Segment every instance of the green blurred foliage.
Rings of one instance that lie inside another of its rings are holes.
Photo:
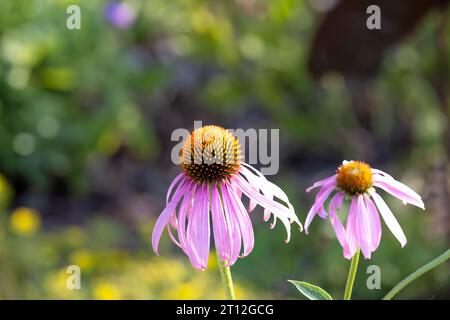
[[[134,25],[128,29],[117,29],[105,20],[103,11],[106,1],[26,0],[2,0],[0,4],[0,174],[0,298],[223,298],[214,261],[206,272],[195,271],[165,235],[161,245],[162,257],[153,257],[148,241],[152,228],[151,224],[133,221],[127,224],[108,213],[89,212],[90,218],[76,226],[55,224],[43,211],[39,228],[27,232],[35,219],[19,215],[15,225],[11,219],[18,203],[30,193],[51,194],[62,179],[72,199],[92,191],[88,174],[95,163],[107,161],[125,149],[133,160],[157,171],[158,175],[152,179],[152,212],[156,215],[163,206],[163,191],[171,181],[167,173],[173,164],[160,162],[170,156],[170,130],[181,126],[192,127],[192,120],[204,119],[233,127],[240,125],[281,128],[281,170],[277,177],[269,177],[285,189],[303,221],[314,198],[303,191],[314,180],[330,175],[342,159],[367,157],[379,164],[422,194],[430,194],[428,171],[446,155],[442,135],[447,125],[435,91],[430,81],[439,69],[434,38],[439,13],[431,12],[411,35],[386,55],[378,76],[362,89],[371,102],[369,129],[362,124],[352,106],[352,100],[359,87],[347,83],[339,73],[329,73],[315,83],[306,69],[311,42],[321,17],[306,0],[218,0],[126,1],[138,13]],[[284,245],[284,229],[278,226],[272,231],[261,220],[261,211],[251,216],[255,223],[256,245],[251,255],[233,266],[240,298],[302,298],[285,279],[297,279],[320,285],[337,298],[342,297],[348,265],[327,221],[314,221],[309,235],[294,233],[291,243]],[[354,298],[379,298],[405,276],[449,247],[448,239],[434,229],[441,223],[432,207],[424,213],[388,199],[408,237],[408,245],[402,249],[388,230],[384,229],[380,247],[371,260],[361,263],[354,293]],[[450,298],[449,267],[443,266],[404,290],[399,298]],[[82,267],[82,290],[67,290],[65,267],[75,263]],[[368,290],[365,285],[366,267],[371,264],[379,265],[382,271],[382,290]],[[82,30],[69,30],[65,27],[67,5],[80,4],[82,12]]]
[[[151,124],[143,120],[142,112],[135,104],[134,96],[145,96],[164,84],[167,73],[164,66],[155,66],[141,73],[133,64],[131,47],[133,40],[131,35],[119,35],[104,21],[101,3],[84,2],[82,12],[83,26],[88,32],[68,30],[65,25],[67,1],[3,1],[0,5],[1,16],[0,29],[1,38],[0,83],[0,161],[3,171],[11,175],[18,175],[41,188],[46,189],[49,176],[66,177],[73,182],[75,190],[82,181],[88,156],[108,156],[114,153],[121,144],[127,145],[139,156],[151,156],[157,149],[157,143],[153,140]]]

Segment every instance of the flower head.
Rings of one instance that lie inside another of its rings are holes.
[[[375,188],[379,188],[402,200],[404,204],[408,203],[424,209],[424,204],[420,196],[409,187],[396,180],[391,176],[381,170],[373,169],[366,163],[358,161],[345,161],[338,169],[336,174],[332,176],[317,182],[307,189],[307,193],[315,188],[320,188],[314,203],[307,216],[305,224],[305,231],[308,232],[309,226],[316,214],[323,218],[329,217],[339,242],[344,249],[344,256],[349,259],[353,257],[359,246],[365,258],[370,258],[372,253],[378,248],[381,237],[381,225],[379,216],[380,214],[389,229],[399,241],[403,247],[407,241],[402,229],[386,203],[376,191]],[[349,199],[350,205],[345,228],[337,215],[345,199]],[[327,198],[331,198],[328,205],[328,212],[325,208]]]
[[[213,236],[216,250],[221,260],[228,266],[233,265],[238,257],[245,257],[252,251],[254,244],[254,234],[249,214],[258,204],[264,208],[264,220],[267,221],[273,215],[272,228],[278,218],[287,230],[287,242],[290,238],[290,223],[296,223],[300,228],[302,227],[286,194],[278,187],[269,181],[258,171],[249,165],[242,162],[240,145],[236,137],[226,130],[217,126],[205,126],[192,132],[185,142],[180,152],[182,173],[177,176],[171,184],[167,193],[166,206],[155,224],[152,237],[153,250],[158,254],[158,243],[165,227],[171,238],[184,252],[189,258],[194,267],[202,270],[206,268],[210,249],[210,237]],[[247,210],[242,201],[243,194],[249,199],[249,206]],[[283,202],[275,201],[276,197]]]
[[[181,160],[181,168],[187,176],[200,183],[209,183],[222,180],[238,173],[241,162],[241,152],[239,143],[237,138],[228,131],[220,127],[211,125],[200,128],[192,132],[190,136],[186,139],[180,152]]]

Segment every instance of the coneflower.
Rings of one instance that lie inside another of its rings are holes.
[[[342,165],[338,168],[336,174],[332,176],[317,182],[307,189],[307,193],[315,188],[320,188],[314,203],[307,216],[305,224],[305,231],[308,232],[309,226],[316,214],[323,218],[329,217],[337,238],[343,249],[344,258],[351,259],[344,295],[344,300],[350,300],[358,266],[360,250],[367,259],[371,258],[371,254],[378,248],[381,238],[381,228],[380,214],[389,229],[399,241],[402,247],[407,243],[406,237],[395,217],[385,202],[374,188],[379,188],[399,199],[405,204],[409,203],[418,207],[424,209],[424,204],[420,196],[410,188],[383,171],[371,168],[368,164],[360,161],[344,161]],[[337,214],[346,199],[350,202],[345,229]],[[324,203],[331,197],[327,211]]]
[[[287,230],[287,243],[290,238],[290,223],[296,223],[301,230],[302,227],[286,194],[277,186],[270,182],[256,169],[242,162],[241,149],[238,139],[228,131],[221,127],[210,125],[195,130],[185,141],[180,152],[182,173],[177,176],[171,184],[167,193],[166,206],[155,224],[152,237],[153,250],[158,255],[158,243],[163,232],[166,227],[173,242],[177,244],[189,258],[194,267],[203,270],[207,267],[210,248],[210,239],[212,234],[221,267],[227,268],[233,265],[239,257],[246,257],[254,248],[254,233],[249,214],[258,204],[264,208],[264,221],[273,216],[272,228],[279,218]],[[242,194],[249,198],[249,206],[247,210],[242,201]]]
[[[338,169],[336,174],[313,184],[307,191],[308,192],[315,188],[320,188],[314,203],[307,216],[305,224],[305,231],[308,232],[309,226],[316,214],[324,218],[329,217],[337,238],[343,249],[344,256],[348,259],[352,258],[360,247],[365,258],[370,258],[372,253],[378,248],[382,232],[379,214],[381,215],[387,226],[403,247],[407,241],[405,234],[390,209],[380,195],[376,192],[375,188],[381,189],[401,200],[404,204],[408,203],[424,209],[424,204],[420,196],[410,188],[383,171],[371,168],[368,164],[358,161],[345,161]],[[349,199],[350,205],[345,229],[336,212],[341,208],[344,199]],[[329,203],[328,212],[325,207],[326,200],[333,194]]]

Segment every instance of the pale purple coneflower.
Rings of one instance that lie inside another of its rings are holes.
[[[217,254],[226,267],[233,265],[238,257],[246,257],[254,248],[254,233],[249,214],[258,204],[264,208],[264,220],[268,221],[272,214],[274,218],[272,225],[274,228],[277,218],[283,223],[287,231],[287,243],[290,238],[290,223],[296,223],[301,230],[302,227],[286,194],[277,186],[270,182],[257,170],[241,161],[240,145],[237,138],[228,131],[218,126],[205,126],[193,131],[184,143],[180,152],[182,173],[177,176],[168,189],[165,208],[156,222],[152,236],[153,251],[158,255],[158,243],[163,232],[166,227],[171,238],[185,253],[194,267],[203,270],[207,267],[210,245],[210,237],[213,236]],[[242,201],[242,194],[249,198],[249,206],[247,210]],[[283,202],[273,200],[277,198]]]
[[[345,161],[338,169],[336,174],[332,176],[317,182],[307,189],[307,193],[315,188],[320,188],[314,203],[307,216],[305,223],[305,230],[307,234],[309,226],[316,214],[323,218],[329,217],[337,238],[343,249],[345,259],[351,259],[360,247],[365,258],[369,259],[371,255],[379,246],[382,230],[379,215],[381,215],[387,226],[403,247],[407,241],[405,234],[395,217],[381,196],[376,192],[375,188],[381,189],[399,199],[405,204],[411,204],[424,209],[424,204],[420,196],[410,188],[383,171],[371,168],[368,164],[358,161]],[[345,228],[337,215],[337,211],[341,208],[345,198],[349,199],[350,205]],[[328,206],[328,212],[325,208],[325,202],[333,194]]]

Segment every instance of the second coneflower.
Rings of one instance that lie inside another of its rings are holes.
[[[247,256],[254,248],[254,235],[249,213],[257,204],[264,208],[264,220],[266,221],[273,215],[272,227],[278,218],[284,225],[287,232],[287,242],[290,237],[290,223],[296,223],[301,229],[301,225],[287,196],[281,189],[269,181],[257,170],[241,161],[240,145],[237,138],[228,131],[218,126],[205,126],[192,132],[184,143],[180,153],[182,173],[175,178],[168,190],[165,208],[156,222],[152,237],[153,249],[157,255],[159,239],[166,227],[171,238],[184,252],[189,258],[193,266],[202,270],[206,269],[210,248],[210,239],[212,234],[218,256],[225,267],[233,265],[238,258]],[[243,194],[250,199],[249,208],[246,209],[241,199]],[[273,200],[277,197],[281,202]]]
[[[368,164],[358,161],[345,161],[338,169],[336,174],[313,184],[306,192],[316,188],[320,188],[314,203],[307,216],[305,224],[306,233],[316,213],[323,218],[329,217],[339,242],[344,249],[344,256],[348,259],[352,258],[360,248],[365,258],[370,258],[372,253],[378,248],[381,237],[381,226],[379,213],[389,229],[399,241],[402,246],[406,245],[407,240],[399,224],[388,206],[374,188],[379,188],[396,197],[406,204],[408,203],[424,209],[424,204],[419,195],[410,188],[383,171],[371,168]],[[345,229],[340,221],[337,213],[346,198],[351,201]],[[329,202],[328,211],[324,208],[326,201],[333,194]]]

